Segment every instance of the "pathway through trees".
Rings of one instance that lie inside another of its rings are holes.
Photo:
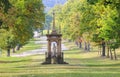
[[[13,54],[10,56],[15,57],[23,57],[32,55],[41,54],[45,54],[45,53],[47,50],[47,40],[46,36],[41,36],[40,38],[36,38],[39,40],[35,41],[35,44],[42,44],[42,47],[39,49],[31,50],[27,51],[17,54]],[[69,49],[67,48],[66,47],[63,43],[62,45],[62,51],[67,50]]]

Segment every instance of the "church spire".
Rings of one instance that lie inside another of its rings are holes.
[[[55,12],[53,10],[53,23],[52,34],[57,34],[55,26]]]

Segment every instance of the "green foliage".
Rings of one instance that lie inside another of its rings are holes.
[[[34,29],[39,28],[40,28],[44,25],[41,23],[44,23],[45,18],[44,11],[44,7],[42,3],[42,0],[33,0],[35,1],[31,0],[9,0],[9,3],[9,4],[13,5],[9,8],[7,7],[10,5],[7,5],[8,3],[4,3],[4,1],[7,1],[8,2],[8,0],[3,0],[1,1],[0,2],[0,36],[1,34],[0,39],[0,48],[6,49],[8,48],[12,48],[16,46],[18,44],[22,44],[22,45],[26,44],[27,41],[33,37],[33,33]],[[7,13],[4,13],[4,8],[7,8]]]
[[[93,4],[97,3],[99,0],[87,0],[88,3]]]
[[[56,16],[57,22],[61,27],[62,25],[62,31],[64,38],[69,38],[74,39],[80,36],[84,36],[82,37],[86,40],[93,40],[95,42],[99,42],[103,40],[101,39],[105,39],[105,41],[108,41],[113,39],[117,40],[120,39],[120,22],[119,24],[120,16],[120,0],[68,0],[68,1],[65,5],[60,7],[61,9],[62,10],[58,12],[60,13]],[[119,44],[119,41],[115,41],[118,42]],[[56,10],[58,9],[57,7]]]
[[[10,2],[8,1],[10,0],[0,0],[0,7],[3,7],[1,8],[0,9],[3,9],[5,14],[6,13],[7,13],[8,10],[11,6]]]
[[[12,36],[11,32],[8,31],[4,29],[1,29],[0,32],[0,37],[1,35],[0,40],[0,48],[5,49],[9,48],[10,47],[11,47],[12,40]]]
[[[83,33],[81,32],[80,31],[81,28],[79,27],[80,23],[80,14],[78,10],[80,9],[78,7],[81,5],[75,4],[79,2],[79,3],[81,2],[74,0],[76,1],[70,0],[68,2],[68,3],[65,4],[64,7],[59,5],[60,6],[56,6],[54,9],[56,13],[56,23],[58,27],[61,26],[62,30],[63,37],[66,38],[66,37],[74,40],[75,39]]]
[[[92,41],[98,43],[100,43],[102,39],[102,38],[99,37],[99,34],[93,34]]]

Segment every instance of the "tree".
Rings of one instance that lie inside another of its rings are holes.
[[[3,16],[0,18],[2,21],[2,23],[0,31],[2,31],[1,34],[1,35],[5,36],[0,38],[5,40],[7,40],[2,42],[4,43],[0,44],[0,46],[1,48],[9,50],[8,51],[8,56],[10,56],[10,50],[11,48],[15,48],[15,46],[19,44],[19,45],[23,45],[26,44],[27,41],[32,38],[33,34],[33,30],[37,28],[41,28],[43,26],[42,24],[44,21],[44,7],[41,0],[31,0],[27,1],[21,0],[14,1],[16,0],[10,0],[10,2],[12,5],[12,7],[7,10],[9,11],[5,14],[2,9],[0,11],[2,11],[0,14]],[[7,33],[11,33],[9,34],[7,36]],[[2,8],[4,7],[2,6],[1,6]]]
[[[105,56],[106,51],[106,45],[107,47],[108,49],[111,48],[113,49],[119,47],[120,39],[120,22],[118,22],[120,19],[120,0],[68,0],[68,1],[65,5],[60,8],[62,8],[60,14],[56,17],[58,17],[57,20],[62,27],[62,31],[65,38],[69,38],[74,39],[79,36],[85,37],[83,38],[88,41],[92,41],[97,43],[102,46],[102,56]],[[114,44],[112,43],[110,43],[108,42],[112,40],[115,40],[114,45],[117,47],[109,46],[112,45]],[[109,45],[108,45],[106,44],[111,44]],[[68,15],[65,15],[66,14]],[[116,44],[115,43],[116,41]]]
[[[0,3],[0,8],[1,6],[4,11],[4,13],[7,13],[8,10],[11,6],[10,2],[8,1],[10,0],[1,0]]]

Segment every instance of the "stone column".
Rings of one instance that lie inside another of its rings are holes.
[[[47,64],[51,64],[51,42],[52,41],[48,40],[48,57],[46,58],[46,62]]]
[[[61,56],[61,39],[59,39],[59,52]]]
[[[58,49],[58,56],[61,56],[61,50],[60,46],[61,44],[59,39],[58,41],[58,47],[57,45]]]
[[[51,43],[49,39],[48,42],[48,55],[51,55]]]

